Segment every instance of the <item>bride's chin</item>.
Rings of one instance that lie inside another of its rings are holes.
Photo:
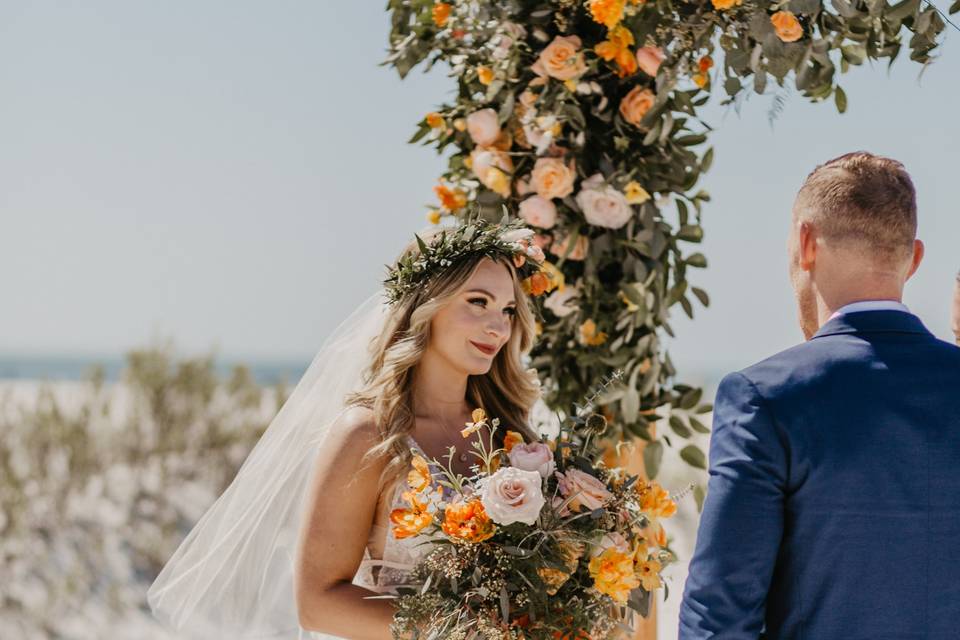
[[[470,375],[483,375],[488,374],[492,366],[492,359],[490,360],[471,359],[471,360],[465,368],[469,376]]]

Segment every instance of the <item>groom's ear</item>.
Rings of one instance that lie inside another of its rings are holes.
[[[817,247],[817,233],[815,228],[808,222],[800,222],[798,231],[799,251],[799,266],[805,271],[812,271],[816,261]]]
[[[907,280],[915,274],[918,269],[925,254],[925,244],[920,240],[915,238],[913,245],[913,253],[911,265],[907,275]]]

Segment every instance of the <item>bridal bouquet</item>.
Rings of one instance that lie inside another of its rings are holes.
[[[604,415],[576,416],[553,439],[525,443],[520,433],[507,430],[503,448],[495,448],[493,436],[500,423],[477,408],[463,432],[464,437],[484,428],[470,453],[476,458],[472,477],[465,478],[452,471],[453,446],[445,464],[415,456],[405,496],[410,506],[392,512],[393,534],[399,538],[419,537],[429,549],[412,573],[413,586],[400,589],[392,632],[398,637],[461,639],[475,638],[492,639],[601,639],[628,629],[634,612],[647,616],[651,592],[664,586],[659,573],[673,558],[660,519],[672,516],[677,506],[663,488],[591,459],[589,443],[607,429]],[[441,472],[431,473],[431,461]]]

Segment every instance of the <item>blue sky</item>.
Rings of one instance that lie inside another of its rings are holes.
[[[444,162],[431,148],[406,145],[418,119],[442,101],[455,86],[440,68],[400,80],[392,69],[378,66],[384,55],[388,25],[382,3],[338,3],[335,12],[318,2],[130,2],[64,3],[39,0],[0,5],[0,103],[0,353],[113,355],[170,336],[184,353],[211,349],[238,358],[310,358],[329,330],[376,287],[384,266],[425,222],[425,207]],[[750,97],[739,115],[714,103],[703,111],[717,152],[713,168],[701,183],[714,197],[705,210],[707,269],[692,276],[714,299],[692,323],[678,316],[672,354],[683,370],[712,372],[738,368],[800,340],[783,257],[790,205],[803,178],[816,164],[847,151],[863,148],[903,160],[919,189],[920,235],[928,244],[928,257],[907,291],[906,301],[941,337],[948,337],[949,294],[960,262],[960,222],[956,194],[960,133],[955,114],[960,98],[960,33],[949,33],[938,59],[918,81],[919,67],[903,56],[888,75],[885,65],[854,69],[841,79],[851,105],[842,117],[830,104],[810,104],[793,91],[773,128],[767,120],[772,94]]]

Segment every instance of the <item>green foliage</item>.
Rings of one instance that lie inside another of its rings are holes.
[[[673,333],[669,318],[674,305],[694,318],[694,299],[705,307],[709,295],[690,283],[691,269],[706,268],[708,258],[688,246],[703,241],[702,210],[711,197],[696,185],[715,160],[713,148],[703,149],[712,128],[697,115],[716,85],[722,89],[727,104],[776,83],[779,90],[770,119],[775,118],[790,90],[816,102],[832,97],[839,112],[846,112],[848,100],[836,77],[870,60],[887,59],[892,63],[905,47],[911,60],[928,65],[946,23],[932,5],[916,0],[712,0],[711,4],[670,1],[627,2],[621,15],[592,15],[591,3],[579,0],[437,3],[424,0],[389,0],[391,20],[389,63],[404,77],[417,64],[445,63],[456,86],[455,96],[421,121],[412,140],[452,151],[443,177],[493,219],[504,205],[514,215],[522,215],[533,192],[545,200],[537,205],[557,215],[531,218],[539,242],[562,275],[564,285],[538,306],[542,332],[532,355],[551,408],[570,406],[584,396],[593,382],[620,370],[623,381],[599,400],[618,437],[652,440],[652,425],[663,415],[672,433],[684,440],[708,429],[691,415],[703,413],[703,406],[688,406],[690,387],[681,383],[661,339]],[[647,470],[655,476],[667,437],[662,428],[646,451]],[[574,167],[572,180],[555,171],[548,179],[541,175],[548,160]],[[681,458],[695,467],[705,467],[702,451],[689,446],[681,450]],[[629,216],[603,220],[597,211],[620,212],[629,206]],[[440,208],[441,213],[461,217],[462,210]]]

